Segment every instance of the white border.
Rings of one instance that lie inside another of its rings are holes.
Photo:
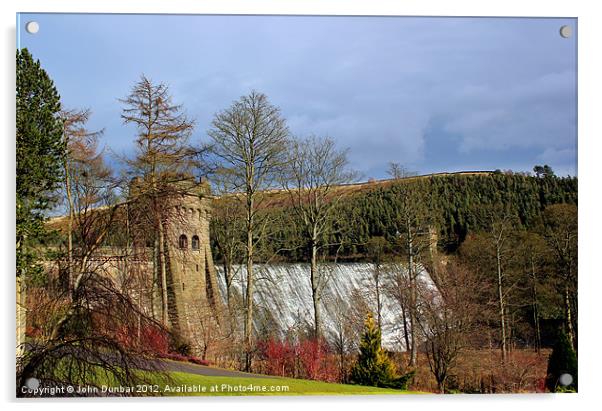
[[[230,406],[247,409],[305,409],[309,407],[325,406],[363,409],[367,407],[449,409],[453,410],[482,409],[507,411],[511,407],[525,407],[565,410],[569,407],[593,406],[598,401],[600,366],[600,308],[594,303],[600,298],[601,278],[595,253],[599,248],[600,216],[597,189],[600,185],[600,141],[602,134],[600,125],[601,95],[599,76],[602,71],[599,42],[602,37],[601,13],[595,9],[596,1],[555,0],[541,1],[509,0],[502,1],[456,0],[402,0],[396,1],[374,0],[228,0],[195,1],[178,0],[158,2],[126,0],[53,0],[23,0],[11,3],[0,1],[2,26],[2,91],[0,101],[2,133],[0,151],[3,157],[0,163],[3,225],[0,248],[5,269],[2,273],[2,317],[5,328],[2,334],[1,377],[2,399],[9,402],[8,407],[66,409],[88,407],[95,409],[118,406],[135,406],[132,400],[77,401],[14,402],[14,395],[14,281],[12,275],[14,267],[14,148],[15,12],[83,12],[237,14],[406,15],[569,17],[579,17],[579,106],[580,254],[580,307],[579,394],[558,396],[420,396],[397,398],[364,397],[316,398],[299,397],[287,398],[256,398],[152,399],[143,401],[145,408],[154,409],[185,406],[221,408]]]

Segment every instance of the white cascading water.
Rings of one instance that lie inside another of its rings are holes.
[[[255,327],[261,327],[261,323],[268,323],[270,329],[283,335],[286,331],[301,323],[312,324],[314,312],[310,280],[310,264],[294,263],[281,263],[283,264],[256,265],[254,272],[255,283],[254,300],[257,313],[255,317]],[[328,265],[328,279],[324,287],[321,303],[323,325],[326,335],[333,332],[341,313],[348,310],[355,290],[363,295],[372,312],[376,311],[374,293],[375,287],[374,274],[374,265],[369,263],[340,263],[335,265]],[[401,312],[399,304],[385,292],[381,292],[382,338],[384,348],[399,351],[404,350]],[[242,279],[246,279],[246,266],[235,266],[236,276],[233,285],[237,294],[241,295],[243,290]],[[226,296],[226,289],[222,266],[217,266],[217,274],[221,295]],[[432,282],[426,271],[420,271],[419,280],[431,286]]]

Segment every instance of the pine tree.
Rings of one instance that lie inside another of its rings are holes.
[[[548,365],[546,383],[546,387],[552,392],[577,390],[577,357],[565,332],[560,332],[548,361]],[[561,385],[560,377],[564,374],[570,374],[573,379],[572,383],[567,386]]]
[[[46,235],[44,224],[47,211],[54,206],[56,192],[62,177],[61,169],[65,152],[65,146],[62,136],[62,123],[58,116],[60,109],[60,97],[52,81],[46,72],[42,69],[39,61],[35,61],[27,49],[17,50],[16,59],[17,72],[16,77],[16,265],[17,287],[17,343],[20,351],[23,347],[25,324],[26,285],[40,278],[42,269],[35,246],[44,240]]]
[[[351,372],[351,379],[352,383],[362,385],[405,389],[409,380],[413,374],[409,374],[399,377],[395,366],[381,347],[381,332],[375,323],[372,315],[368,312],[364,326],[364,333],[361,339],[359,357]]]
[[[57,189],[62,177],[61,169],[65,152],[65,146],[62,137],[62,123],[59,118],[60,104],[60,97],[52,81],[46,72],[42,69],[39,61],[35,61],[27,49],[17,50],[16,117],[16,238],[17,275],[21,276],[37,269],[36,258],[31,246],[43,239],[45,212],[53,206]]]

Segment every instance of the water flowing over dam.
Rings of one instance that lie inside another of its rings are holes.
[[[283,264],[256,265],[254,272],[255,283],[254,299],[256,316],[254,320],[256,329],[268,328],[282,335],[299,324],[313,325],[314,313],[310,279],[310,265],[301,263],[281,263]],[[366,304],[376,317],[375,266],[369,263],[340,263],[336,264],[321,266],[320,270],[328,278],[324,286],[320,305],[322,309],[322,321],[324,332],[327,337],[333,335],[342,322],[349,321],[349,314],[353,315],[352,305],[359,306]],[[383,346],[391,350],[401,351],[405,349],[403,342],[403,321],[399,304],[386,289],[391,287],[387,276],[391,273],[384,273],[380,275],[382,328]],[[232,285],[236,294],[242,295],[246,274],[246,266],[235,266],[236,277]],[[226,290],[223,267],[217,265],[218,283],[225,302]],[[421,271],[417,280],[432,287],[432,282],[426,271]],[[356,311],[355,316],[363,315]]]

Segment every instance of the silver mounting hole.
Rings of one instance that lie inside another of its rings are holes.
[[[565,373],[559,377],[559,383],[563,386],[569,386],[573,382],[573,378],[571,374]]]
[[[38,389],[40,385],[40,381],[38,379],[31,377],[27,379],[25,383],[27,388],[34,390]]]
[[[29,21],[31,22],[27,22],[25,27],[27,32],[31,34],[36,34],[39,30],[39,24],[35,21]]]
[[[562,38],[568,38],[572,36],[572,30],[571,26],[566,25],[562,25],[564,26],[561,26],[559,32]]]

